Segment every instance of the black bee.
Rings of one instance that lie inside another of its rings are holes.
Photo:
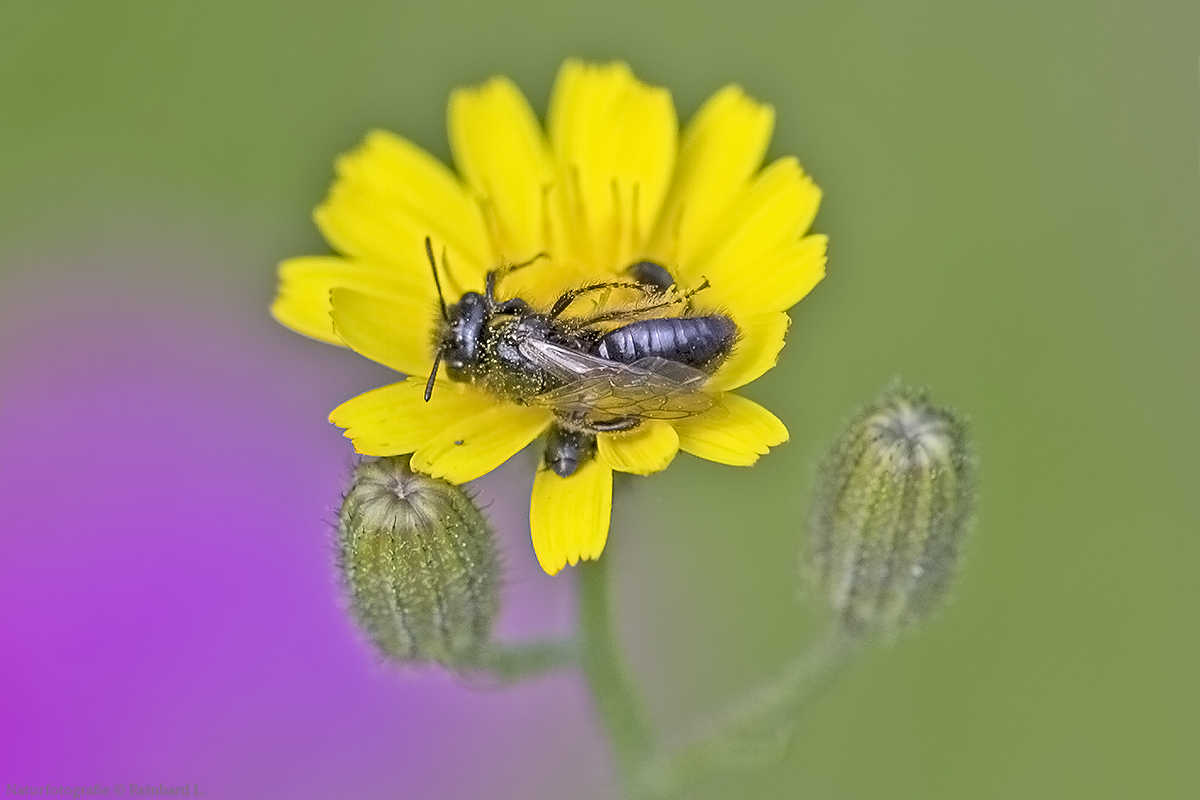
[[[487,273],[484,294],[468,290],[454,305],[446,305],[429,237],[425,243],[440,301],[442,317],[435,339],[436,355],[424,396],[429,401],[440,363],[452,380],[478,385],[497,396],[519,404],[549,407],[557,418],[548,435],[544,461],[560,477],[567,477],[595,454],[597,433],[630,430],[646,419],[680,419],[710,410],[714,401],[702,388],[734,347],[740,332],[731,318],[718,314],[690,316],[690,297],[708,284],[680,295],[667,269],[653,262],[641,261],[628,268],[633,281],[608,281],[568,290],[545,313],[534,311],[523,298],[497,299],[496,286],[503,275],[537,260]],[[561,317],[576,299],[589,293],[620,289],[635,290],[643,301],[580,318]],[[681,316],[654,316],[656,312],[677,304],[684,305]]]

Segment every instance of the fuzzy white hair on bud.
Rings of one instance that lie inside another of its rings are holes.
[[[920,623],[940,604],[956,572],[974,505],[974,459],[963,422],[950,410],[931,404],[925,392],[895,385],[849,424],[822,464],[810,516],[810,538],[804,554],[805,572],[838,620],[847,629],[895,635],[900,629]]]
[[[948,458],[954,445],[950,420],[928,407],[915,405],[903,400],[897,400],[894,405],[872,416],[866,423],[876,431],[881,446],[888,448],[892,456],[901,460],[900,468],[927,468]]]
[[[493,532],[482,512],[461,487],[411,470],[407,457],[365,459],[355,466],[338,518],[339,564],[355,620],[383,655],[398,662],[416,664],[432,661],[454,668],[469,667],[488,641],[497,612],[500,579]]]

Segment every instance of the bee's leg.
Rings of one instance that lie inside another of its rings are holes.
[[[635,319],[644,318],[648,312],[656,311],[679,303],[686,302],[686,297],[674,296],[667,299],[646,305],[641,305],[631,308],[614,310],[591,316],[580,321],[580,325],[585,327],[603,322],[609,322],[624,319]]]
[[[648,285],[642,285],[644,291],[663,298],[659,301],[629,309],[620,309],[595,315],[580,321],[581,326],[588,326],[603,322],[609,322],[627,318],[635,318],[644,317],[646,313],[666,308],[672,305],[688,302],[693,295],[709,287],[709,281],[705,278],[699,286],[681,295],[675,293],[661,292]]]
[[[653,290],[643,283],[624,281],[607,281],[609,282],[596,283],[570,290],[560,296],[547,316],[552,319],[556,318],[564,312],[575,299],[587,293],[604,289],[623,288],[632,289],[647,293]]]
[[[494,309],[495,313],[508,314],[523,314],[529,312],[530,308],[527,302],[520,298],[512,298],[512,299],[500,302],[495,304]]]
[[[597,432],[616,432],[629,430],[637,426],[641,420],[636,417],[621,417],[612,419],[597,421],[589,421],[588,425],[593,430]]]
[[[489,271],[486,276],[486,288],[485,293],[489,300],[495,302],[495,288],[499,280],[510,273],[531,265],[540,259],[550,257],[548,252],[543,251],[538,253],[528,260],[520,263],[507,266],[503,266],[497,269]]]
[[[498,279],[504,275],[500,270],[491,270],[486,274],[485,281],[485,298],[489,301],[489,305],[495,304],[495,289]]]
[[[670,304],[658,304],[649,306],[642,306],[626,309],[620,309],[591,316],[578,321],[581,327],[586,327],[603,322],[609,322],[624,319],[636,319],[644,317],[646,312],[656,310]]]
[[[702,277],[701,284],[683,294],[683,299],[687,300],[699,292],[710,287],[710,284],[707,278]]]

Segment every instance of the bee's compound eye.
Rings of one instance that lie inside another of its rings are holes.
[[[447,358],[443,362],[446,375],[453,381],[462,382],[471,382],[471,376],[466,361],[460,358]]]

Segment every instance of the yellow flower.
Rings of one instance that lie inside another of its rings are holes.
[[[449,304],[467,290],[481,291],[487,271],[547,255],[502,279],[500,298],[520,297],[544,312],[566,290],[599,281],[629,279],[625,269],[642,259],[665,265],[683,289],[709,284],[693,301],[731,317],[741,331],[734,349],[705,386],[715,410],[679,420],[646,420],[630,431],[598,434],[596,455],[566,479],[542,466],[534,478],[530,523],[536,557],[548,574],[601,554],[609,528],[613,470],[645,475],[664,469],[679,450],[724,464],[749,465],[788,436],[785,426],[766,409],[732,392],[774,367],[789,323],[787,313],[824,275],[826,236],[805,235],[817,211],[821,193],[790,156],[761,168],[773,125],[773,110],[727,85],[705,103],[681,134],[669,92],[638,81],[624,63],[593,65],[571,60],[563,65],[552,93],[545,131],[522,93],[505,77],[454,92],[448,105],[449,138],[459,176],[410,142],[385,131],[371,131],[362,146],[337,160],[337,179],[314,219],[338,256],[302,257],[283,262],[273,314],[281,323],[307,336],[349,348],[411,377],[351,399],[333,410],[330,420],[344,429],[359,453],[376,456],[412,453],[412,468],[455,482],[466,482],[491,471],[543,433],[555,418],[548,408],[514,402],[439,374],[430,402],[423,398],[442,314],[423,242],[430,236],[448,266],[442,273]]]

